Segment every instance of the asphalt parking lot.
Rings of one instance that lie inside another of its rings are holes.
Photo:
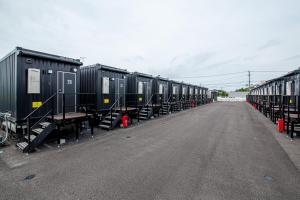
[[[245,103],[228,102],[207,105],[148,121],[126,129],[118,129],[105,135],[95,133],[95,138],[86,139],[78,144],[68,145],[59,149],[55,149],[20,156],[17,164],[13,166],[7,164],[4,159],[0,159],[0,199],[98,199],[146,200],[150,199],[173,200],[205,199],[209,200],[228,199],[232,200],[255,199],[300,199],[300,177],[299,172],[295,165],[270,131],[266,128],[266,124],[271,122],[259,120],[258,113]]]

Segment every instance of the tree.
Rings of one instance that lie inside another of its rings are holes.
[[[238,88],[240,89],[236,89],[235,92],[249,92],[249,88]]]
[[[218,92],[218,96],[224,97],[228,97],[229,94],[225,91],[223,90],[219,90]]]

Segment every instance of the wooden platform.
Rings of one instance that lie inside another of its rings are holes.
[[[126,111],[126,108],[125,107],[119,108],[121,107],[118,107],[114,109],[117,111]],[[138,108],[132,107],[127,107],[127,111],[133,111],[137,109]]]
[[[69,120],[78,119],[86,117],[86,113],[73,112],[71,113],[65,113],[65,120]],[[54,115],[53,119],[57,121],[63,120],[63,114],[56,114],[58,115]],[[51,116],[47,117],[50,118],[51,118]]]
[[[290,113],[289,115],[290,119],[294,119],[295,120],[299,119],[298,114]],[[287,117],[288,117],[288,113],[283,114]]]

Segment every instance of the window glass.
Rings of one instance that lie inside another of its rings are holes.
[[[102,93],[105,94],[109,94],[109,78],[107,77],[103,77],[102,86]]]
[[[138,84],[138,94],[143,94],[143,82],[139,81]]]

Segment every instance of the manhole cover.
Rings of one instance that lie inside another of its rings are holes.
[[[26,180],[30,180],[34,178],[35,176],[36,175],[32,174],[27,176],[23,179]]]
[[[126,136],[126,138],[131,138],[131,136]]]
[[[269,182],[273,181],[273,177],[269,176],[264,176],[265,180],[267,180]]]

